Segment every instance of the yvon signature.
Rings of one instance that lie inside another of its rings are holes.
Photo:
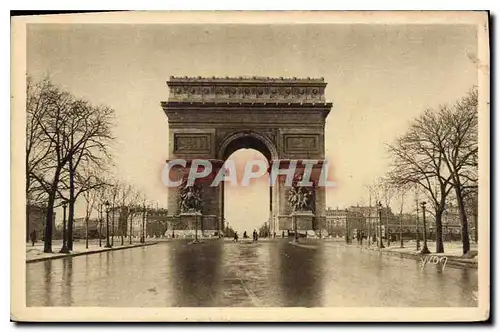
[[[422,270],[423,270],[426,264],[428,263],[436,265],[441,264],[442,264],[442,269],[444,270],[445,267],[448,259],[446,258],[448,257],[444,256],[428,255],[430,256],[421,257],[421,262],[420,262]]]

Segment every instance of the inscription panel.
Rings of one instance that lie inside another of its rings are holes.
[[[315,134],[284,134],[284,144],[285,152],[289,153],[302,152],[319,152],[320,148],[319,143],[319,135]]]
[[[211,135],[208,133],[193,134],[181,133],[174,133],[174,153],[211,153]]]

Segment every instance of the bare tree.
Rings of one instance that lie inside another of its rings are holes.
[[[474,235],[473,233],[475,243],[479,242],[478,241],[478,192],[477,188],[472,188],[464,191],[463,196],[466,213],[467,215],[472,216],[474,224]]]
[[[127,231],[127,223],[130,212],[130,201],[133,195],[133,189],[130,185],[116,181],[115,185],[118,190],[117,199],[120,209],[122,215],[123,213],[123,220],[121,217],[119,220],[118,230],[119,230],[121,241],[121,245],[124,245],[124,237]]]
[[[70,129],[68,125],[71,115],[74,99],[70,94],[53,85],[48,83],[44,91],[42,100],[44,112],[44,116],[36,117],[36,125],[39,129],[44,142],[50,146],[50,152],[44,160],[43,165],[39,164],[36,169],[32,169],[32,178],[36,179],[40,186],[47,195],[47,204],[46,219],[44,241],[44,252],[48,253],[52,252],[52,224],[54,217],[54,209],[58,195],[58,187],[63,170],[70,158],[71,154],[70,148],[68,144],[68,133]]]
[[[375,206],[377,206],[378,197],[379,197],[377,189],[375,183],[371,183],[373,184],[365,185],[369,195],[369,209],[367,218],[368,222],[368,233],[367,237],[368,245],[370,245],[371,244],[372,234],[376,234],[378,233],[376,223],[372,223],[374,222],[372,221],[377,219],[377,215],[373,216],[371,215],[373,214],[372,203],[375,202]]]
[[[395,187],[395,196],[397,197],[397,201],[399,209],[399,227],[400,247],[402,248],[404,247],[403,232],[403,211],[406,201],[406,196],[410,189],[410,185],[402,185]]]
[[[391,182],[390,178],[382,177],[377,180],[376,188],[379,193],[379,202],[383,201],[383,203],[386,207],[385,212],[385,226],[386,232],[385,230],[386,236],[387,246],[390,246],[389,222],[390,217],[389,213],[391,201],[395,193],[395,185]]]
[[[129,244],[132,244],[133,222],[133,218],[138,215],[142,212],[141,202],[143,201],[142,196],[141,192],[140,191],[132,189],[129,201],[129,214],[130,218],[129,229]]]
[[[54,208],[64,200],[69,201],[68,245],[71,250],[72,242],[72,230],[75,199],[83,192],[83,187],[77,188],[77,167],[81,164],[88,166],[92,163],[96,165],[104,164],[99,158],[106,153],[106,140],[111,139],[110,131],[112,111],[106,107],[93,107],[88,102],[76,99],[69,93],[52,84],[48,78],[36,84],[28,78],[27,103],[28,122],[27,129],[26,160],[27,177],[26,184],[27,198],[33,197],[30,193],[35,187],[46,196],[46,220],[44,242],[44,252],[52,252],[52,224],[54,217]],[[32,185],[36,179],[37,186]]]
[[[50,157],[52,145],[52,141],[45,139],[41,125],[47,116],[48,112],[48,103],[47,99],[50,94],[50,90],[53,88],[49,80],[45,79],[39,82],[35,82],[31,77],[27,77],[27,84],[26,115],[26,144],[25,148],[26,186],[26,197],[27,201],[26,208],[26,241],[29,241],[29,205],[35,205],[40,206],[46,200],[46,191],[36,179],[34,175],[39,169]]]
[[[456,103],[454,109],[444,108],[440,114],[443,118],[442,123],[446,128],[447,134],[444,140],[442,149],[443,153],[443,158],[451,177],[451,182],[453,186],[458,206],[461,223],[462,232],[463,253],[466,254],[470,249],[468,225],[465,202],[465,197],[466,192],[477,188],[478,148],[478,120],[477,107],[478,99],[477,90],[473,89],[468,95]]]
[[[68,249],[73,250],[73,231],[74,205],[80,194],[93,188],[89,184],[93,183],[92,179],[86,176],[89,174],[85,172],[78,172],[80,167],[102,169],[110,158],[108,151],[108,144],[113,138],[111,134],[112,119],[114,111],[107,107],[94,107],[89,102],[82,100],[76,100],[72,109],[72,115],[70,121],[69,144],[69,148],[71,152],[66,169],[67,173],[68,203]]]
[[[111,245],[114,246],[115,230],[115,218],[117,206],[117,201],[119,197],[120,193],[120,183],[115,180],[111,182],[110,189],[110,195],[112,207],[111,211],[112,215],[111,224]]]
[[[83,196],[86,202],[85,215],[85,245],[88,250],[89,230],[89,221],[90,217],[94,210],[98,209],[99,200],[102,195],[102,192],[106,190],[106,183],[97,176],[93,178],[95,182],[91,189],[87,190],[83,192]]]
[[[451,189],[451,175],[447,172],[443,155],[443,146],[448,132],[442,121],[440,114],[430,110],[426,110],[423,115],[413,121],[408,132],[404,135],[398,138],[395,143],[388,147],[390,153],[393,157],[393,161],[390,174],[391,181],[397,185],[416,184],[420,186],[430,199],[433,206],[436,224],[436,252],[440,253],[444,252],[444,248],[442,236],[442,215],[445,209],[445,205],[446,199]]]

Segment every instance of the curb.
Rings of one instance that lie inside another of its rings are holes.
[[[403,252],[399,252],[387,250],[382,251],[377,248],[362,247],[362,249],[378,252],[385,255],[396,256],[402,258],[412,259],[417,261],[421,259],[421,257],[427,256],[427,255],[415,254]],[[446,264],[448,266],[459,267],[478,268],[478,263],[470,261],[464,261],[457,257],[444,255],[448,260]],[[428,255],[432,257],[433,254]]]
[[[120,250],[134,248],[154,245],[160,243],[158,242],[151,242],[153,243],[148,243],[132,245],[116,247],[112,248],[107,248],[99,250],[95,250],[83,252],[74,253],[66,254],[60,254],[58,255],[39,258],[28,259],[27,258],[26,263],[33,263],[50,260],[59,259],[67,257],[74,257],[78,256],[95,254],[104,252]]]

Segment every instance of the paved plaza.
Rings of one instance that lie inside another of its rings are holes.
[[[307,307],[326,306],[358,307],[362,306],[429,307],[442,306],[446,307],[477,306],[478,270],[471,268],[442,267],[430,264],[422,268],[419,261],[386,255],[355,245],[347,246],[341,242],[329,241],[307,241],[297,244],[291,243],[289,239],[275,239],[256,243],[208,240],[200,244],[190,244],[188,240],[165,241],[154,245],[44,261],[27,264],[27,306],[86,306],[131,307],[255,306],[260,307],[293,306]]]

